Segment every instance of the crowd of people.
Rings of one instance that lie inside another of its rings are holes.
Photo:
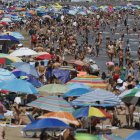
[[[46,66],[43,61],[39,62],[34,59],[34,57],[22,57],[22,61],[30,63],[35,62],[35,67],[39,75],[39,80],[44,84],[48,84],[52,83],[57,82],[53,74],[53,70],[62,66],[66,66],[70,65],[69,60],[70,58],[75,60],[82,61],[85,65],[80,65],[74,64],[73,67],[78,71],[85,71],[89,74],[99,76],[104,80],[107,84],[106,90],[110,91],[117,95],[119,95],[126,90],[135,88],[139,86],[140,74],[140,17],[139,10],[118,10],[111,12],[107,12],[98,10],[91,14],[85,16],[79,15],[74,16],[65,14],[60,15],[55,18],[51,17],[51,15],[46,17],[40,17],[36,15],[32,16],[32,18],[25,18],[26,22],[22,20],[18,22],[10,23],[7,25],[0,28],[0,33],[11,31],[15,31],[26,32],[28,35],[29,47],[37,52],[47,52],[53,57],[48,61],[48,65]],[[118,125],[117,116],[116,114],[121,115],[126,115],[127,126],[130,127],[134,126],[133,114],[135,110],[135,105],[126,103],[116,108],[115,109],[115,115],[113,120],[112,125]],[[26,109],[20,106],[18,102],[15,101],[15,103],[12,107],[14,111],[15,119],[15,123],[20,125],[25,123],[23,116],[25,115]],[[132,34],[136,34],[136,37],[139,41],[137,48],[136,60],[133,60],[131,53],[131,48],[134,46],[131,46],[130,41],[126,36]],[[102,69],[96,63],[94,59],[98,60],[103,57],[99,55],[104,51],[107,57],[107,61],[105,65],[106,68]],[[5,50],[6,44],[3,45],[1,52],[4,53],[11,53],[15,50],[24,46],[23,44],[13,45]],[[133,19],[131,24],[129,24],[129,18],[132,17]],[[106,38],[104,32],[108,31],[109,34]],[[90,58],[88,62],[84,61],[86,57]],[[119,32],[117,37],[114,35]],[[119,28],[121,24],[123,28]]]

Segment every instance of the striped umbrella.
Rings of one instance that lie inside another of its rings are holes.
[[[89,105],[88,106],[93,104],[94,103],[100,102],[98,103],[103,104],[107,104],[118,105],[120,103],[120,99],[117,97],[119,96],[117,96],[111,92],[101,89],[96,89],[91,92],[89,92],[87,93],[82,95],[72,102],[74,105],[78,105],[81,106],[87,104],[85,105]]]
[[[67,84],[78,83],[76,82],[81,83],[82,83],[93,88],[99,88],[106,89],[107,84],[99,77],[95,76],[88,75],[88,76],[77,77],[68,82]]]
[[[54,118],[59,119],[63,121],[68,124],[73,124],[78,126],[79,124],[79,123],[74,117],[71,113],[67,112],[51,112],[46,114],[45,114],[39,117],[39,118],[43,119],[41,118]]]
[[[73,112],[74,110],[72,106],[66,101],[62,98],[57,96],[49,96],[45,97],[41,97],[34,101],[28,104],[28,106],[30,106],[38,108],[45,110],[51,111],[54,112],[60,111],[69,112]]]
[[[13,73],[5,69],[1,68],[0,69],[0,80],[9,80],[16,79],[16,78]]]

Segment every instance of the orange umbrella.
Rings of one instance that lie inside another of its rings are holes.
[[[49,112],[51,113],[43,114],[45,115],[38,117],[42,119],[43,118],[56,118],[61,120],[65,122],[65,123],[77,125],[78,127],[79,123],[76,119],[75,119],[73,115],[67,112]]]

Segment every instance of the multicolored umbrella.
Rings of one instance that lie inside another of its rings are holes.
[[[0,35],[0,44],[4,44],[5,42],[8,43],[19,43],[19,40],[16,38],[10,35]]]
[[[28,82],[23,80],[17,79],[10,79],[12,80],[7,80],[0,83],[0,89],[4,90],[8,90],[9,91],[21,93],[32,94],[38,94],[38,92],[34,86]]]
[[[86,106],[84,105],[90,106],[94,104],[99,102],[100,106],[102,104],[110,104],[114,106],[120,104],[121,101],[119,100],[121,99],[117,98],[119,97],[112,93],[112,92],[101,89],[96,89],[92,91],[82,95],[76,99],[72,102],[74,105],[81,106]]]
[[[140,131],[135,131],[135,132],[129,135],[125,140],[139,140],[140,138]]]
[[[14,62],[22,62],[22,60],[20,58],[11,56],[7,54],[0,53],[0,63],[3,64],[9,65]]]
[[[67,84],[78,83],[76,82],[84,84],[92,88],[99,88],[106,89],[107,85],[107,83],[103,81],[100,77],[88,75],[87,76],[77,77],[68,82]]]
[[[16,79],[16,78],[13,73],[5,69],[1,68],[0,69],[0,81],[1,81],[5,80],[3,81],[8,80]]]
[[[68,112],[51,112],[46,114],[45,114],[39,117],[39,118],[43,119],[41,118],[54,118],[59,119],[63,121],[68,124],[73,124],[78,126],[79,124],[79,122],[75,119],[73,115]]]
[[[100,109],[93,107],[83,107],[85,108],[81,108],[74,111],[73,114],[76,118],[85,117],[90,117],[105,118],[112,118],[112,116],[108,113],[102,109]]]
[[[53,95],[67,92],[68,90],[66,86],[61,84],[49,84],[44,86],[43,86],[39,88],[38,87],[38,91],[41,93],[42,97],[44,95],[50,94],[54,94]]]
[[[128,90],[124,92],[119,96],[122,100],[123,102],[128,103],[140,105],[140,89],[130,89],[132,90]]]
[[[77,89],[73,89],[67,92],[63,95],[64,98],[71,97],[77,97],[87,93],[91,91],[91,89],[79,88],[75,88]]]
[[[57,96],[49,96],[45,97],[41,97],[34,101],[28,104],[28,106],[30,106],[38,108],[45,110],[56,112],[62,111],[65,112],[70,112],[70,113],[74,111],[73,107],[66,101],[62,98]]]
[[[55,130],[62,130],[68,128],[70,128],[69,125],[60,120],[51,118],[48,118],[44,119],[36,120],[31,123],[25,126],[27,127],[23,128],[23,131],[36,131],[45,130],[43,129],[48,130],[52,130],[50,131]]]

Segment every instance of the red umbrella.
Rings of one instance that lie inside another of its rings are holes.
[[[5,22],[0,22],[0,24],[2,24],[4,26],[9,25]]]
[[[49,60],[53,58],[54,56],[48,53],[46,54],[40,55],[35,58],[37,60],[45,60],[45,59]]]

